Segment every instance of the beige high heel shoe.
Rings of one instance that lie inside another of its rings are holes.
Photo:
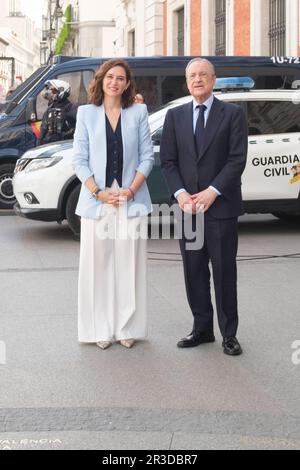
[[[134,339],[123,339],[125,340],[120,340],[120,344],[125,347],[129,349],[130,348],[134,345],[135,341]]]
[[[100,342],[96,342],[96,345],[103,350],[106,349],[112,345],[113,344],[109,341],[98,341]]]

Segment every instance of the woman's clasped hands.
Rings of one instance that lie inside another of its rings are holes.
[[[123,204],[124,204],[131,199],[132,199],[132,193],[129,189],[126,188],[115,191],[108,190],[98,192],[98,199],[103,203],[109,204],[115,206],[113,207],[117,207]]]

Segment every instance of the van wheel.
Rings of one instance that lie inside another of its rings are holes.
[[[287,213],[283,212],[275,212],[271,214],[275,215],[274,216],[284,221],[290,222],[294,222],[299,221],[300,223],[300,214]]]
[[[16,201],[16,199],[13,192],[12,179],[15,166],[16,165],[8,163],[0,166],[0,209],[12,209]]]
[[[75,214],[75,210],[77,205],[78,200],[80,191],[80,185],[78,185],[71,192],[67,201],[66,208],[66,218],[69,226],[73,233],[76,240],[78,240],[80,235],[80,217]]]

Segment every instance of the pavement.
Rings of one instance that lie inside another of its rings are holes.
[[[238,286],[240,319],[239,338],[244,350],[243,356],[230,357],[223,354],[217,322],[215,326],[216,342],[185,350],[176,348],[176,341],[190,332],[192,320],[185,294],[182,268],[177,240],[150,240],[148,244],[148,299],[149,337],[128,350],[117,344],[104,351],[92,344],[78,344],[77,339],[77,288],[79,245],[73,238],[66,224],[46,223],[27,220],[2,212],[0,216],[0,277],[1,295],[0,320],[0,449],[46,449],[151,450],[254,449],[300,449],[300,350],[299,277],[300,257],[285,256],[300,252],[299,225],[283,223],[270,215],[244,216],[240,219],[239,230]]]

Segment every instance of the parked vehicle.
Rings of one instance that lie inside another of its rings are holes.
[[[224,91],[215,93],[219,99],[241,105],[247,115],[249,132],[249,141],[247,165],[242,177],[242,190],[246,213],[271,213],[282,218],[300,218],[300,179],[299,175],[300,159],[299,145],[300,139],[300,92],[289,90],[249,90],[247,91]],[[50,221],[61,221],[66,219],[72,231],[77,235],[80,230],[80,219],[74,214],[80,188],[80,183],[75,174],[72,165],[72,142],[68,141],[45,146],[28,151],[17,163],[13,182],[14,192],[18,202],[15,206],[16,213],[31,219]],[[161,134],[166,113],[168,109],[182,104],[191,100],[190,95],[173,101],[150,115],[149,119],[155,154],[155,166],[148,180],[149,187],[152,199],[155,204],[169,202],[170,198],[160,167],[159,155]]]
[[[77,105],[86,104],[87,98],[88,86],[96,70],[106,59],[102,58],[78,58],[58,56],[54,58],[54,63],[40,68],[36,71],[14,91],[3,107],[0,117],[0,208],[12,208],[15,202],[15,198],[12,187],[12,177],[16,161],[28,150],[35,147],[39,133],[42,117],[46,109],[47,104],[42,95],[46,80],[59,79],[68,82],[71,87],[70,101]],[[179,57],[131,57],[127,59],[134,72],[138,90],[143,96],[150,112],[154,111],[164,104],[188,93],[185,84],[185,68],[188,62],[193,57]],[[255,88],[262,89],[288,88],[300,86],[300,59],[296,57],[244,57],[215,56],[207,58],[215,64],[217,76],[251,76],[255,81]]]

